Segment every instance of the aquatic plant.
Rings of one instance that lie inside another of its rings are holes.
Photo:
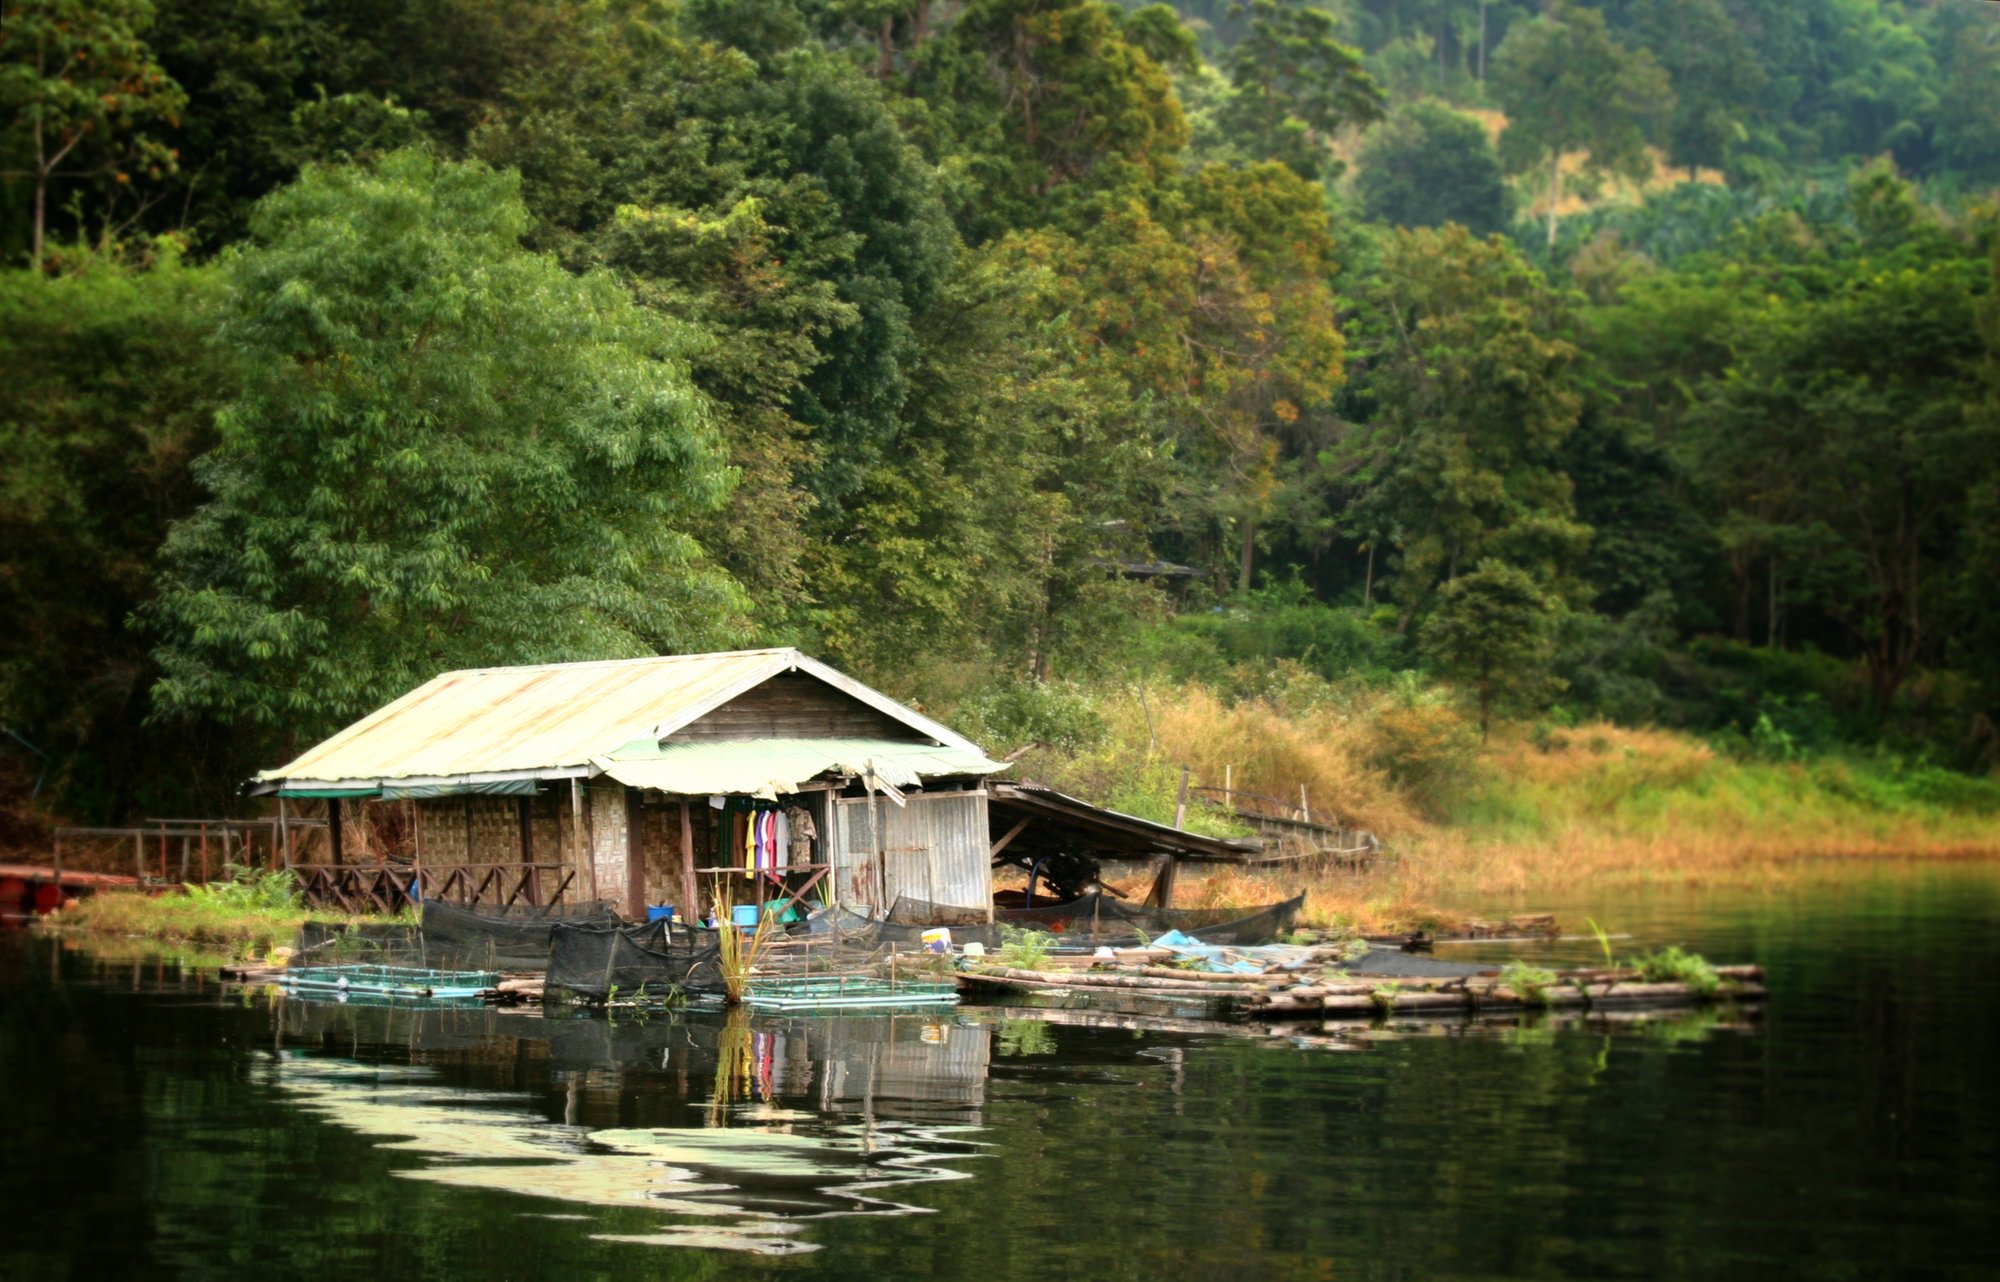
[[[1054,937],[1045,932],[1003,924],[1000,928],[1002,943],[996,959],[1008,967],[1030,970],[1038,969],[1047,961],[1055,942]]]
[[[1398,997],[1402,991],[1402,985],[1396,981],[1390,981],[1379,985],[1370,992],[1370,999],[1380,1013],[1386,1016],[1396,1009]]]
[[[1700,955],[1683,951],[1679,946],[1669,946],[1655,952],[1628,959],[1627,966],[1638,971],[1642,980],[1649,983],[1683,983],[1701,995],[1711,995],[1719,988],[1720,978],[1713,965]]]
[[[1525,1006],[1546,1007],[1549,1003],[1548,989],[1558,978],[1553,971],[1533,966],[1517,960],[1502,968],[1499,978],[1502,985],[1512,992]]]
[[[1596,939],[1603,957],[1604,964],[1607,969],[1614,968],[1616,964],[1608,932],[1591,918],[1585,917],[1586,925]]]
[[[712,879],[711,903],[719,924],[717,965],[723,984],[726,1002],[731,1005],[740,1004],[746,995],[750,978],[758,959],[771,936],[776,915],[759,910],[756,926],[747,934],[730,924],[733,904],[728,887],[720,875]]]

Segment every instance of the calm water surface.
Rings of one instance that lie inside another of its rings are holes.
[[[233,990],[167,962],[114,960],[16,932],[0,940],[0,1083],[12,1107],[0,1164],[0,1279],[183,1277],[836,1278],[1995,1278],[2000,1265],[2000,868],[1855,865],[1826,869],[1784,894],[1676,894],[1560,905],[1566,923],[1590,913],[1644,945],[1683,942],[1718,959],[1763,961],[1774,999],[1756,1021],[1708,1014],[1627,1025],[1545,1020],[1383,1027],[1336,1050],[1225,1036],[1187,1036],[1052,1024],[989,1007],[927,1017],[622,1023],[312,1005]],[[1585,961],[1594,946],[1564,944],[1534,955]]]

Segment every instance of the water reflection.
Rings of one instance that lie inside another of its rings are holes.
[[[639,1023],[531,1018],[499,1012],[386,1010],[286,1001],[273,1007],[284,1049],[269,1059],[269,1084],[298,1107],[425,1162],[398,1175],[445,1185],[519,1194],[567,1204],[657,1212],[657,1229],[594,1233],[601,1239],[784,1255],[818,1249],[801,1235],[812,1221],[855,1215],[906,1215],[927,1210],[898,1197],[910,1185],[970,1178],[953,1164],[981,1155],[980,1121],[991,1041],[988,1028],[947,1017],[662,1019]],[[472,1085],[504,1065],[562,1089],[561,1120],[549,1117],[546,1092]],[[630,1113],[659,1114],[653,1125],[596,1125],[596,1120]],[[387,1045],[410,1050],[401,1064],[379,1057]]]

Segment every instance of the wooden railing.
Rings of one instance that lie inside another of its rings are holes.
[[[430,899],[466,906],[550,905],[563,902],[575,883],[575,870],[556,863],[514,863],[425,866],[390,864],[306,865],[295,867],[303,899],[310,905],[348,912],[394,912]]]

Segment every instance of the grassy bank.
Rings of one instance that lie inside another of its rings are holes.
[[[1687,733],[1595,723],[1563,728],[1525,723],[1497,726],[1485,745],[1447,692],[1412,682],[1343,686],[1279,667],[1263,689],[1227,698],[1200,684],[1018,690],[966,698],[960,716],[997,748],[1030,744],[1015,772],[1149,818],[1171,820],[1183,763],[1197,784],[1221,784],[1226,768],[1236,788],[1291,800],[1304,787],[1316,816],[1374,830],[1394,854],[1364,874],[1304,870],[1254,876],[1231,870],[1182,878],[1178,901],[1203,906],[1264,902],[1307,887],[1309,922],[1379,929],[1451,925],[1466,914],[1578,891],[1656,885],[1777,886],[1797,875],[1803,860],[1840,857],[2000,858],[2000,781],[1860,752],[1766,755],[1753,743],[1718,747]],[[1196,804],[1189,825],[1220,834],[1231,831],[1228,816]]]
[[[69,904],[48,922],[52,926],[100,937],[138,939],[207,956],[237,959],[267,956],[276,948],[289,947],[306,921],[346,922],[347,915],[307,909],[299,904],[290,874],[237,870],[240,879],[154,895],[131,892],[103,892]]]

